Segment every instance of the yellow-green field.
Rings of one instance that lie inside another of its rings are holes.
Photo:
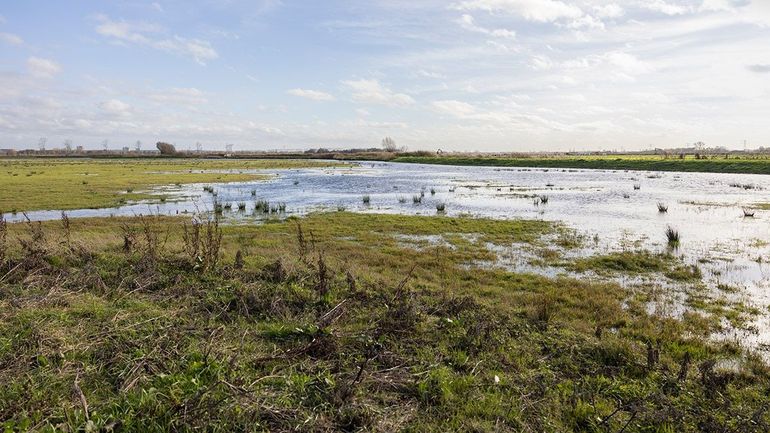
[[[730,155],[705,155],[698,158],[694,155],[687,155],[681,158],[677,155],[598,155],[576,156],[559,155],[549,156],[510,156],[464,155],[460,154],[444,156],[403,156],[392,158],[391,161],[430,164],[482,166],[563,168],[590,169],[669,171],[758,174],[770,174],[770,155],[762,154],[740,156]]]
[[[305,160],[214,160],[192,159],[0,159],[0,211],[6,212],[19,211],[93,208],[118,206],[129,200],[145,199],[153,196],[145,190],[153,186],[181,183],[217,183],[259,179],[262,175],[250,173],[239,173],[238,170],[293,168],[330,166],[334,163]],[[227,173],[196,173],[201,170],[234,170]]]

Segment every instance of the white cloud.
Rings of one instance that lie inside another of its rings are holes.
[[[148,95],[149,99],[157,102],[166,103],[170,103],[186,105],[200,105],[208,102],[204,92],[196,88],[172,88],[168,90],[160,92],[155,92]]]
[[[0,32],[0,41],[10,45],[20,45],[24,42],[22,38],[17,35],[10,33],[6,33]]]
[[[541,55],[535,55],[530,59],[529,66],[533,69],[539,71],[547,70],[553,68],[553,63],[548,57]]]
[[[50,78],[59,73],[61,69],[60,65],[52,60],[33,56],[28,58],[27,65],[28,70],[31,75],[37,78]]]
[[[624,9],[616,3],[611,3],[604,5],[597,5],[593,6],[594,11],[596,15],[600,18],[618,18],[624,15],[625,13]]]
[[[499,12],[519,15],[529,21],[544,22],[553,22],[562,19],[575,19],[584,16],[583,12],[579,7],[562,2],[558,0],[467,0],[453,6],[456,9],[469,11],[476,10],[481,10],[491,12]]]
[[[151,7],[158,12],[164,12],[164,10],[161,4],[157,2],[153,2],[152,4],[151,2]]]
[[[608,63],[618,68],[623,72],[635,75],[647,73],[653,70],[652,66],[633,55],[622,51],[612,51],[599,56],[599,59]]]
[[[432,104],[433,108],[440,112],[451,115],[458,118],[466,118],[475,114],[477,111],[476,107],[466,102],[455,100],[442,100],[440,101],[434,101]]]
[[[729,0],[703,0],[703,2],[699,8],[699,10],[704,11],[730,11],[734,10],[734,6],[733,1]]]
[[[604,23],[600,20],[590,15],[585,15],[571,21],[566,24],[567,27],[573,29],[605,29]]]
[[[642,7],[652,11],[659,12],[668,15],[681,15],[690,12],[690,8],[676,4],[670,3],[664,0],[645,0],[640,3]]]
[[[505,29],[487,29],[476,24],[474,17],[468,14],[463,14],[456,22],[464,29],[473,32],[484,34],[490,36],[506,38],[515,39],[516,33],[513,31]]]
[[[193,58],[198,64],[205,65],[207,61],[218,59],[218,54],[208,41],[194,38],[187,38],[176,35],[172,37],[161,37],[154,34],[163,31],[159,26],[147,23],[131,23],[124,21],[114,21],[103,14],[96,17],[99,22],[95,29],[99,34],[121,42],[125,42],[148,46],[152,48]]]
[[[126,116],[131,114],[132,107],[128,104],[118,99],[111,99],[106,101],[99,104],[99,108],[109,115],[120,116]]]
[[[440,73],[423,69],[422,69],[417,72],[418,76],[426,78],[443,79],[447,78],[445,75]]]
[[[401,93],[396,93],[387,87],[382,85],[377,79],[363,79],[359,80],[351,80],[341,82],[352,90],[352,94],[353,100],[360,102],[378,104],[390,106],[404,106],[413,104],[415,101],[411,96]]]
[[[300,88],[295,88],[287,91],[287,93],[291,95],[308,99],[316,101],[331,101],[335,100],[334,96],[328,93],[320,91]]]
[[[746,68],[752,72],[759,73],[770,73],[770,64],[755,64],[751,65],[748,65]]]

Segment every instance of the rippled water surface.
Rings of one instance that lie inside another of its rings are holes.
[[[766,313],[756,326],[766,330],[770,322],[767,318],[770,304],[770,265],[765,264],[770,258],[770,211],[756,209],[753,217],[745,217],[742,209],[770,202],[770,180],[769,176],[702,173],[660,173],[625,171],[469,167],[406,164],[362,163],[358,167],[267,171],[276,175],[271,180],[212,185],[216,198],[199,184],[158,188],[167,195],[166,202],[136,203],[118,208],[67,211],[70,217],[76,217],[212,211],[214,200],[232,204],[232,210],[225,210],[224,215],[236,222],[245,223],[276,215],[254,214],[256,200],[266,200],[275,205],[285,202],[287,215],[338,209],[361,212],[436,215],[438,203],[446,204],[446,215],[464,214],[495,218],[524,218],[560,221],[595,240],[593,252],[638,248],[661,250],[667,248],[664,232],[669,226],[681,232],[681,246],[676,252],[687,262],[700,265],[709,286],[728,285],[738,289],[736,294]],[[741,337],[759,345],[770,342],[770,332],[763,331]],[[54,219],[59,217],[59,211],[29,212],[30,219]],[[669,207],[666,213],[658,212],[658,202]],[[247,203],[245,211],[237,211],[239,201]],[[547,195],[547,205],[535,196]],[[420,204],[414,204],[413,196],[422,196]],[[22,215],[14,215],[9,220],[20,220]],[[364,204],[364,195],[369,195],[369,204]]]

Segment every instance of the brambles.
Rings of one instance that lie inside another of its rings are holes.
[[[659,213],[667,213],[668,209],[668,207],[666,204],[659,202],[657,204],[657,208]]]
[[[436,211],[440,213],[445,212],[446,206],[447,205],[443,202],[438,202],[440,203],[436,203]]]
[[[371,199],[369,195],[364,195],[362,198],[362,200],[363,204],[368,205],[370,204]]]
[[[755,211],[754,209],[743,207],[745,208],[742,208],[743,215],[744,217],[748,217],[750,218],[755,216]]]
[[[422,201],[423,196],[421,195],[413,195],[413,203],[416,204],[420,204]]]
[[[540,203],[544,205],[547,204],[548,204],[549,198],[549,196],[547,195],[539,195]]]
[[[636,190],[640,190],[641,188],[641,184],[637,183],[633,185],[633,189]]]

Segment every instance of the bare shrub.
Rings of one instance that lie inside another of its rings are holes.
[[[2,213],[0,213],[0,267],[2,267],[7,257],[7,251],[8,247],[7,240],[7,223]]]
[[[319,295],[323,297],[328,293],[330,286],[330,281],[329,272],[326,263],[324,259],[323,253],[318,255],[317,268],[317,275],[316,290]]]
[[[183,250],[185,254],[194,268],[206,271],[216,268],[219,261],[222,238],[222,232],[217,218],[207,218],[204,222],[195,217],[189,224],[183,224],[182,238],[183,242]]]
[[[303,262],[308,251],[307,243],[305,239],[301,224],[297,221],[296,228],[297,228],[296,233],[297,240],[298,246],[298,251],[300,258]]]
[[[219,260],[223,233],[219,226],[219,222],[217,218],[207,220],[204,225],[204,233],[203,241],[201,245],[201,252],[203,267],[204,271],[210,270],[216,268]]]
[[[68,248],[71,244],[71,227],[69,218],[63,210],[61,213],[61,221],[64,234],[64,242]]]
[[[131,253],[136,242],[136,238],[135,231],[129,224],[123,223],[120,227],[121,232],[123,241],[122,249],[124,253],[129,254]]]
[[[243,269],[244,265],[243,256],[242,250],[238,250],[235,257],[234,268],[238,270]]]

